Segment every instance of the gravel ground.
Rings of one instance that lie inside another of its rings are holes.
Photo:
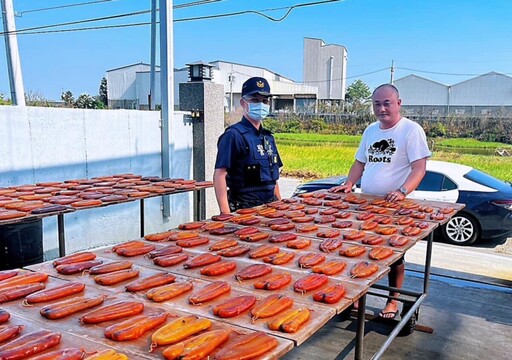
[[[496,246],[495,251],[498,253],[512,255],[512,238],[508,238],[504,244]]]
[[[282,198],[287,198],[291,197],[295,189],[298,185],[302,183],[302,179],[288,178],[280,178],[278,182],[279,182],[279,186]]]

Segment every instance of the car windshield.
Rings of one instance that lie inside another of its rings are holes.
[[[473,169],[463,176],[466,178],[473,181],[485,186],[493,188],[497,190],[502,190],[506,188],[510,188],[511,185],[507,183],[478,170]]]

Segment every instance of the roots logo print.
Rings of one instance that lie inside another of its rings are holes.
[[[374,143],[370,146],[368,150],[369,154],[374,155],[386,155],[390,156],[394,154],[396,150],[395,143],[396,142],[392,139],[383,140]]]

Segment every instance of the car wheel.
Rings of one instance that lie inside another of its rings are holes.
[[[443,236],[447,242],[457,245],[470,245],[474,243],[480,236],[480,229],[478,221],[472,216],[468,214],[464,213],[458,213],[449,220],[441,229]]]

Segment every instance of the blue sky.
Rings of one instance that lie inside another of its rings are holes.
[[[390,65],[394,59],[395,80],[412,73],[446,84],[454,84],[477,75],[493,71],[512,75],[512,0],[347,0],[314,6],[295,8],[283,21],[275,22],[254,13],[206,20],[175,22],[174,27],[174,65],[179,68],[190,62],[222,60],[263,67],[298,81],[302,81],[303,49],[303,37],[319,38],[328,44],[344,45],[348,50],[347,85],[360,78],[372,88],[390,79]],[[70,89],[76,97],[82,93],[97,95],[101,78],[105,76],[107,70],[139,62],[150,63],[150,25],[133,27],[24,35],[18,35],[18,40],[25,90],[52,100],[59,100],[62,92]],[[90,2],[95,0],[12,0],[17,13],[16,26],[18,30],[35,27],[150,10],[151,0],[112,0],[86,5],[41,11],[45,8]],[[186,7],[174,10],[174,20],[249,10],[262,10],[315,2],[315,0],[223,0],[200,6]],[[112,20],[49,28],[43,30],[58,30],[108,25],[150,22],[150,13]],[[7,97],[10,93],[6,67],[5,41],[0,41],[0,92]],[[284,9],[264,13],[277,19],[286,14]],[[174,6],[197,1],[195,0],[174,0]]]

